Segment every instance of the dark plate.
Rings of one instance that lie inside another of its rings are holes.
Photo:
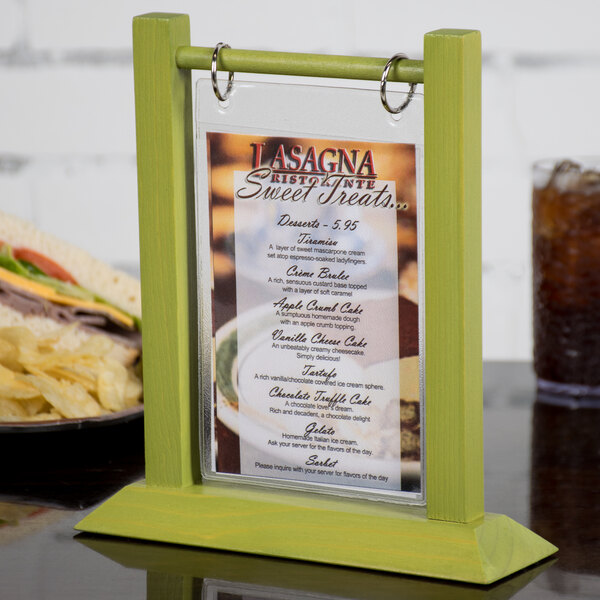
[[[37,433],[55,431],[62,431],[86,429],[105,427],[125,423],[143,417],[143,404],[135,407],[114,413],[95,417],[41,421],[7,422],[0,422],[0,434],[9,433]]]
[[[0,455],[2,459],[0,482],[0,501],[33,504],[58,508],[79,509],[98,503],[124,486],[144,476],[144,412],[142,406],[99,418],[77,419],[37,423],[7,424],[0,426]]]

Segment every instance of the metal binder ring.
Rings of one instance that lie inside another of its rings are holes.
[[[217,63],[219,51],[223,48],[231,48],[228,44],[220,42],[216,46],[212,56],[211,70],[212,86],[215,94],[219,100],[223,102],[227,100],[232,89],[234,76],[234,72],[230,70],[229,74],[227,86],[224,94],[221,93],[218,87],[217,74]]]
[[[394,61],[408,59],[406,55],[402,53],[397,53],[388,60],[383,71],[380,83],[380,95],[383,106],[389,112],[393,114],[398,114],[406,108],[412,99],[417,84],[411,82],[410,86],[408,96],[404,102],[399,106],[395,108],[389,106],[387,99],[386,90],[388,73]]]

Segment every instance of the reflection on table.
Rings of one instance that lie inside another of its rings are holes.
[[[599,548],[600,544],[600,398],[596,407],[588,403],[584,408],[575,408],[575,403],[564,405],[558,404],[556,398],[546,396],[539,392],[533,410],[531,489],[531,525],[536,532],[560,547],[560,560],[557,568],[547,575],[552,589],[577,594],[600,594],[598,579],[600,572]]]
[[[343,568],[290,560],[252,556],[167,545],[81,534],[75,540],[128,568],[143,569],[147,571],[148,598],[200,598],[209,600],[296,600],[300,598],[354,600],[385,600],[411,599],[427,600],[478,599],[502,600],[510,598],[552,564],[552,559],[490,586],[465,585],[456,583],[355,569]]]
[[[141,419],[110,430],[92,432],[74,431],[67,436],[1,435],[2,466],[0,480],[0,596],[10,598],[87,598],[199,598],[225,600],[294,599],[298,598],[397,599],[509,598],[522,599],[600,598],[600,409],[574,409],[545,404],[535,393],[535,380],[528,364],[487,364],[484,373],[486,496],[486,510],[507,514],[559,546],[559,556],[489,587],[475,586],[368,571],[106,537],[77,535],[73,528],[94,506],[124,485],[143,476],[143,423]]]

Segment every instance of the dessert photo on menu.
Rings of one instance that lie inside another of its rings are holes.
[[[369,492],[399,500],[422,501],[422,399],[420,370],[419,267],[417,187],[418,149],[412,144],[368,142],[207,132],[209,206],[212,339],[211,475],[248,476],[259,483],[277,480],[322,489]]]

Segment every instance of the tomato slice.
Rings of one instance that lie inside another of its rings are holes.
[[[13,248],[13,255],[15,259],[26,261],[32,264],[49,276],[59,280],[77,285],[77,282],[73,276],[66,270],[51,259],[46,256],[28,248],[20,247],[22,248]]]

